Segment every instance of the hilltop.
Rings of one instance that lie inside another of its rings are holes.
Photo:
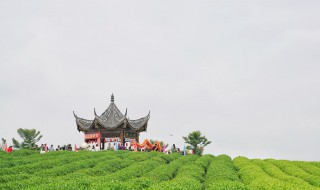
[[[293,161],[269,159],[264,160],[260,159],[250,159],[243,157],[239,157],[232,159],[226,155],[221,155],[217,156],[211,155],[198,156],[192,155],[183,156],[176,154],[164,154],[156,152],[105,151],[94,152],[86,151],[77,152],[61,151],[49,152],[41,155],[37,152],[31,151],[21,150],[8,154],[4,152],[0,152],[1,163],[0,180],[0,189],[116,189],[196,189],[239,190],[275,189],[276,190],[286,189],[295,190],[301,189],[316,190],[320,190],[320,162],[315,162]]]

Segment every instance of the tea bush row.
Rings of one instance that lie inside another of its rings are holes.
[[[252,163],[258,166],[269,175],[274,178],[292,184],[296,184],[296,185],[301,187],[302,188],[313,188],[311,185],[302,179],[289,175],[288,175],[285,173],[279,168],[273,164],[264,160],[257,159],[253,159],[255,160],[252,160]]]
[[[29,189],[56,189],[67,188],[67,186],[70,190],[73,184],[77,184],[77,189],[87,189],[90,185],[90,189],[98,189],[102,187],[106,188],[112,186],[112,181],[117,181],[122,179],[131,178],[138,174],[139,172],[143,172],[143,170],[148,168],[143,166],[147,165],[152,168],[152,164],[161,161],[164,163],[166,161],[160,158],[154,158],[157,156],[154,154],[133,154],[135,153],[122,157],[124,159],[120,158],[105,160],[105,162],[98,161],[93,167],[89,168],[89,170],[94,168],[98,169],[96,166],[98,165],[104,167],[103,169],[106,175],[98,175],[90,174],[85,171],[87,169],[81,169],[69,174],[65,176],[60,176],[54,181],[46,183],[38,187],[33,187]],[[89,181],[85,184],[84,181]],[[108,184],[105,183],[108,182]]]
[[[206,173],[205,188],[208,189],[227,190],[231,190],[236,189],[243,190],[247,189],[243,183],[241,181],[238,175],[236,168],[235,168],[231,158],[229,156],[225,155],[221,155],[216,157],[211,161],[211,162],[208,168],[207,175]]]
[[[288,174],[302,179],[304,180],[310,184],[315,186],[320,187],[320,177],[312,175],[308,173],[304,170],[301,168],[300,168],[293,163],[290,163],[290,161],[280,160],[275,160],[271,159],[267,161],[271,163],[272,163],[278,167],[283,171]]]
[[[264,190],[319,190],[319,188],[312,186],[307,187],[303,185],[299,185],[290,183],[273,177],[266,172],[260,167],[252,161],[244,157],[238,157],[234,159],[234,164],[239,170],[238,172],[244,184],[246,184],[246,187],[251,190],[261,189]]]

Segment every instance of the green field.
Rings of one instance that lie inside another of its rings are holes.
[[[181,156],[177,154],[165,154],[154,152],[105,151],[95,152],[74,152],[64,151],[50,152],[40,155],[38,152],[22,150],[24,151],[15,151],[10,154],[4,152],[0,152],[0,156],[1,160],[0,165],[0,189],[10,190],[33,189],[74,189],[78,190],[85,189],[112,189],[116,190],[125,189],[186,189],[249,190],[297,190],[320,190],[320,162],[314,162],[292,161],[268,159],[264,160],[258,159],[250,159],[243,157],[238,157],[232,160],[231,158],[225,155],[215,156],[210,155],[200,156],[189,155],[187,156]]]

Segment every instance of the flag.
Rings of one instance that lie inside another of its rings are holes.
[[[7,143],[6,143],[3,148],[6,153],[7,151]]]
[[[186,156],[186,148],[184,144],[184,151],[183,149],[184,153],[184,156]]]
[[[75,143],[74,151],[77,152],[78,152],[78,149],[76,144]]]

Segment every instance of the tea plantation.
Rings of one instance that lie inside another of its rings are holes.
[[[112,189],[116,190],[127,189],[145,189],[154,190],[179,189],[183,190],[187,189],[242,190],[320,190],[320,162],[314,162],[292,161],[268,159],[264,160],[258,159],[250,159],[243,157],[238,157],[232,160],[229,156],[224,155],[216,156],[211,155],[197,156],[193,155],[183,156],[176,154],[170,154],[168,155],[156,152],[103,151],[95,152],[84,151],[80,152],[59,151],[42,154],[32,151],[21,150],[10,153],[0,152],[0,189],[10,190],[31,189],[74,189],[78,190],[85,189]]]

